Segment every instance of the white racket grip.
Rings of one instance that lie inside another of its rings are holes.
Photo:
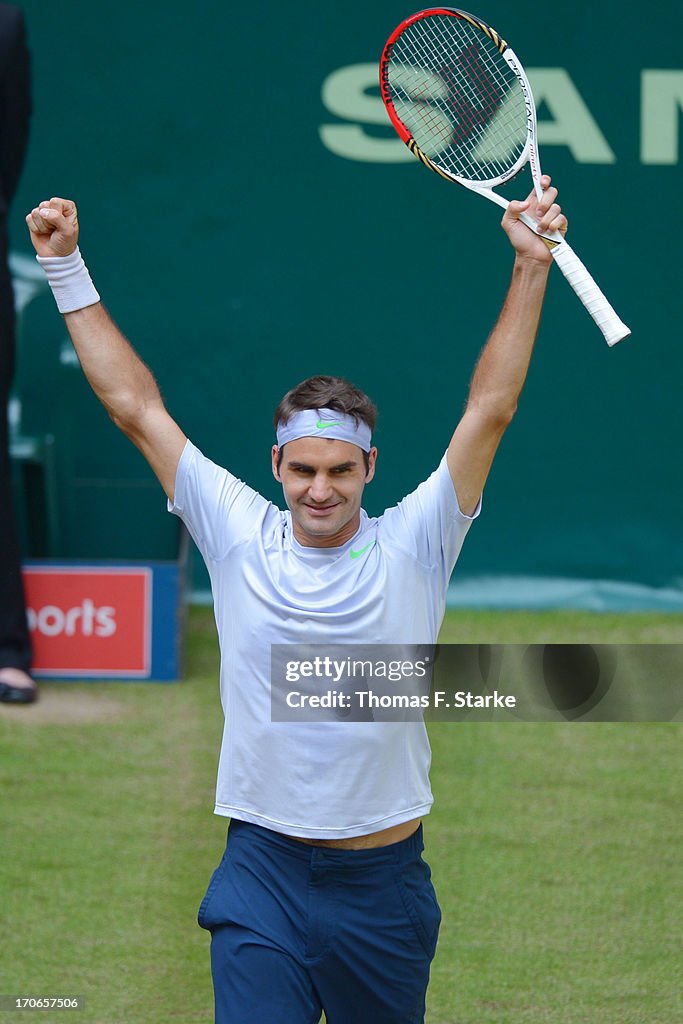
[[[601,331],[608,345],[612,346],[632,333],[621,320],[581,261],[565,240],[552,248],[552,256],[569,283],[588,311]]]

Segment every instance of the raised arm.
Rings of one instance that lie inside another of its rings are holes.
[[[514,414],[526,378],[536,336],[552,257],[545,243],[519,220],[521,212],[528,212],[538,221],[542,230],[551,229],[566,232],[567,222],[556,202],[557,190],[550,186],[550,177],[544,176],[541,181],[545,191],[542,200],[538,201],[534,192],[525,202],[511,202],[501,222],[516,252],[511,284],[498,320],[478,360],[472,379],[466,408],[450,442],[447,459],[460,507],[466,515],[475,510],[501,439]]]
[[[78,216],[75,204],[68,200],[54,198],[39,204],[26,218],[32,242],[39,257],[51,260],[45,266],[49,276],[68,272],[70,295],[60,308],[78,306],[86,302],[92,303],[64,313],[65,322],[84,372],[92,388],[116,425],[135,443],[149,463],[169,498],[173,499],[177,466],[186,441],[185,435],[165,409],[158,387],[151,372],[138,356],[107,313],[93,288],[88,289],[87,271],[70,271],[71,265],[78,256]]]

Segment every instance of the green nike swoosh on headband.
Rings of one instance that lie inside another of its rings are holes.
[[[323,421],[318,418],[316,425],[316,429],[323,429],[334,426],[338,425],[342,425],[340,421]]]
[[[362,549],[355,551],[351,548],[349,552],[351,558],[357,558],[364,554],[367,550],[373,546],[375,542],[373,541],[368,544]]]

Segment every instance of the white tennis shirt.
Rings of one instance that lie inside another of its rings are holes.
[[[432,754],[423,722],[271,722],[271,644],[301,643],[368,644],[435,644],[444,613],[447,584],[472,519],[460,512],[445,457],[430,478],[379,518],[369,518],[363,510],[357,535],[340,548],[303,547],[293,535],[291,513],[282,511],[227,471],[207,459],[189,440],[180,459],[171,511],[182,519],[202,554],[210,574],[221,654],[220,691],[225,720],[218,771],[215,813],[255,823],[278,832],[312,838],[345,838],[371,833],[426,814],[433,803],[428,773]]]

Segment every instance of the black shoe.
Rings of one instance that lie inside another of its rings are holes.
[[[38,696],[38,692],[37,687],[33,687],[15,686],[0,680],[0,703],[17,704],[27,704],[35,702]]]

